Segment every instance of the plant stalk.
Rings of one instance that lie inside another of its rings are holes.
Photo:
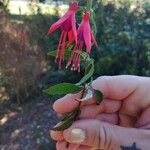
[[[92,9],[93,4],[93,0],[87,0],[87,7],[89,11]]]
[[[80,99],[82,99],[84,96],[86,89],[86,85],[84,85],[81,95]],[[78,118],[78,111],[77,112],[74,117],[74,121],[76,121]],[[77,109],[79,110],[82,103],[82,101],[79,101],[79,103],[77,107]],[[66,147],[67,148],[69,148],[69,142],[67,142]]]
[[[91,14],[91,21],[93,28],[92,26],[95,37],[97,33],[96,21],[95,23],[94,17],[94,13],[93,11],[92,13],[93,4],[93,0],[87,0],[87,7],[88,11],[92,12]]]

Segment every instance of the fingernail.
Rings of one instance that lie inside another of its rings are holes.
[[[73,143],[82,143],[85,139],[86,135],[84,130],[77,128],[76,128],[72,130],[71,133],[71,139]]]

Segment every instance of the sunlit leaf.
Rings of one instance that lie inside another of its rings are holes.
[[[68,83],[61,83],[50,87],[49,88],[44,90],[44,92],[50,95],[59,95],[73,93],[79,92],[79,91],[83,88],[79,86],[74,84]]]

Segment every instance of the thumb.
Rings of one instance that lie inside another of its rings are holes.
[[[145,148],[145,150],[149,149],[150,147],[146,147],[146,142],[149,143],[148,141],[150,138],[150,132],[146,130],[140,129],[140,130],[132,128],[127,128],[121,127],[103,122],[96,120],[81,120],[76,122],[71,126],[71,127],[63,132],[64,137],[67,142],[72,143],[84,145],[93,147],[97,149],[107,149],[105,150],[113,149],[118,150],[123,149],[123,147],[128,148],[133,146],[137,148],[136,150],[143,149]]]

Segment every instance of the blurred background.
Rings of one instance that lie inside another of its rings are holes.
[[[46,53],[52,50],[56,50],[59,38],[60,31],[55,32],[51,37],[47,37],[47,31],[51,24],[55,22],[58,18],[66,12],[70,0],[0,0],[0,150],[55,150],[55,143],[49,138],[49,131],[52,126],[56,124],[58,116],[53,112],[52,107],[53,102],[58,98],[56,97],[51,97],[43,94],[42,89],[60,82],[76,82],[80,79],[82,75],[68,70],[58,70],[53,62],[55,58],[48,57]],[[102,75],[112,75],[127,74],[145,76],[150,77],[150,2],[147,0],[94,0],[95,18],[97,29],[96,37],[99,45],[99,49],[93,48],[91,56],[95,59],[95,78]],[[80,6],[81,6],[86,4],[87,0],[79,0]],[[77,18],[78,24],[81,20],[81,13],[79,10]]]

